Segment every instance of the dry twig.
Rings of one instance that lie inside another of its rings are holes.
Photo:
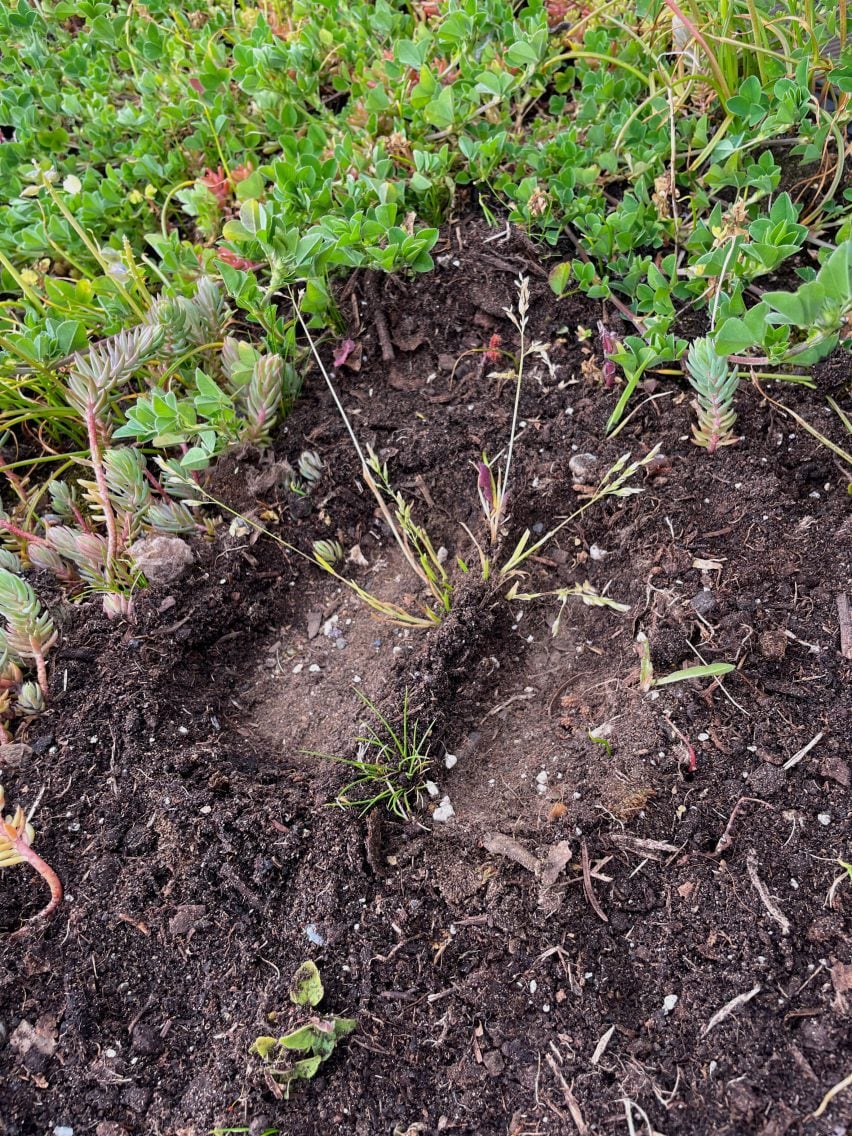
[[[586,1124],[577,1101],[570,1087],[563,1076],[555,1060],[551,1054],[547,1054],[546,1059],[559,1084],[572,1119],[580,1136],[588,1136],[590,1130]]]
[[[747,871],[751,882],[765,908],[771,917],[781,928],[782,935],[787,936],[790,932],[790,923],[770,895],[768,889],[758,875],[758,864],[756,852],[752,849],[748,852],[746,860]]]
[[[760,983],[751,990],[735,997],[727,1003],[711,1017],[701,1034],[702,1037],[706,1037],[712,1029],[719,1025],[738,1009],[753,999],[761,990]]]
[[[584,893],[590,905],[595,912],[604,923],[609,923],[608,918],[601,907],[594,893],[591,880],[590,863],[587,845],[584,839],[581,845],[581,860],[583,879],[583,887]]]

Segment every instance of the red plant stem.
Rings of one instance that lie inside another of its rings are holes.
[[[102,502],[107,533],[107,548],[106,567],[109,574],[117,550],[117,539],[115,518],[109,497],[107,484],[101,460],[94,406],[91,400],[86,405],[86,424],[92,463],[95,479]]]
[[[688,772],[693,773],[697,771],[697,757],[695,749],[684,734],[674,723],[671,719],[667,717],[668,724],[676,735],[685,746],[687,750],[688,766]]]
[[[77,506],[72,506],[72,512],[82,531],[88,533],[92,533],[92,527],[86,518],[82,514]]]
[[[51,547],[48,541],[38,535],[28,533],[13,523],[0,517],[0,527],[11,534],[28,543],[33,543],[47,548]]]
[[[144,473],[147,480],[152,486],[162,497],[166,498],[166,492],[162,485],[152,472],[149,469],[145,468]]]
[[[62,900],[63,896],[63,886],[57,874],[31,847],[21,835],[11,841],[16,852],[34,868],[42,877],[50,888],[51,898],[47,905],[35,915],[33,919],[46,919],[54,912]]]
[[[36,666],[38,683],[43,694],[46,698],[48,694],[48,682],[45,659],[42,649],[38,641],[30,637],[30,647],[33,653]]]

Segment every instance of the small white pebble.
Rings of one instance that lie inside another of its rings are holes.
[[[293,668],[293,674],[299,674],[302,672],[304,665],[303,663],[297,663]]]
[[[529,982],[529,990],[531,994],[535,993],[537,989],[537,983],[534,979]]]
[[[439,790],[436,784],[432,781],[426,780],[425,785],[429,797],[433,799],[439,797]]]
[[[444,764],[447,769],[452,769],[457,763],[458,759],[456,755],[451,754],[447,754],[444,759]]]
[[[536,775],[536,782],[540,784],[545,784],[548,780],[548,775],[547,771],[543,770]]]
[[[455,816],[455,811],[449,797],[445,795],[432,815],[434,822],[443,823],[448,821]]]
[[[829,826],[831,823],[831,816],[826,813],[820,813],[817,818],[819,823],[824,826]]]
[[[322,670],[319,664],[314,663],[309,666],[309,671],[312,673],[318,673]]]
[[[177,732],[181,735],[184,736],[188,735],[189,731],[186,726],[180,725]]]
[[[676,1006],[679,1000],[678,996],[674,994],[669,994],[664,997],[663,1004],[663,1010],[666,1015],[670,1014]]]
[[[200,807],[200,813],[204,815],[209,815],[212,811],[212,806],[208,805]]]

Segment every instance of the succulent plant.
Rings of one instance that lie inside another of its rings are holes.
[[[42,877],[50,888],[51,898],[49,902],[34,918],[46,918],[50,916],[62,900],[63,890],[61,882],[55,872],[32,848],[35,832],[33,827],[20,805],[11,813],[3,817],[2,812],[5,806],[5,792],[0,784],[0,869],[12,867],[24,862],[29,863]]]
[[[726,357],[718,354],[712,340],[706,336],[692,342],[687,355],[686,365],[689,381],[697,396],[695,403],[699,421],[692,428],[694,442],[712,454],[718,447],[732,444],[738,441],[732,430],[736,417],[733,407],[733,399],[738,386],[739,377],[737,367],[731,370]]]

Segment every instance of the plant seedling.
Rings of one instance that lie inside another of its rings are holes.
[[[331,1056],[338,1041],[353,1032],[358,1025],[355,1019],[313,1015],[281,1037],[259,1036],[249,1050],[258,1055],[266,1067],[267,1081],[277,1096],[288,1099],[292,1084],[299,1080],[310,1080],[315,1076],[321,1064]],[[324,990],[318,969],[313,961],[307,960],[296,970],[290,985],[290,1000],[296,1006],[316,1009],[324,995]],[[308,1054],[291,1064],[280,1065],[293,1053]]]
[[[736,669],[734,664],[723,662],[687,667],[655,679],[650,651],[650,644],[644,632],[637,633],[635,646],[640,659],[640,670],[639,683],[641,692],[646,693],[653,687],[669,685],[676,682],[709,677],[720,677],[730,673]]]
[[[730,369],[726,358],[718,354],[711,339],[704,337],[695,340],[689,348],[686,363],[689,381],[698,396],[695,403],[698,415],[698,423],[692,427],[693,439],[696,444],[704,448],[711,454],[715,453],[718,447],[734,444],[737,440],[732,430],[736,417],[733,407],[733,399],[738,386],[739,378],[737,367]]]
[[[409,819],[412,811],[423,799],[427,776],[431,766],[428,740],[433,724],[422,730],[419,723],[409,721],[407,689],[403,701],[401,725],[396,731],[374,704],[361,691],[355,691],[383,727],[381,731],[368,724],[363,735],[357,737],[358,757],[350,759],[309,751],[311,756],[323,757],[354,768],[359,775],[341,789],[334,803],[339,807],[355,807],[363,815],[382,803],[395,815],[405,822]]]
[[[44,612],[31,586],[19,576],[5,568],[0,568],[0,614],[6,621],[7,626],[0,641],[0,655],[5,656],[5,662],[32,661],[35,665],[41,694],[47,696],[48,688],[45,654],[56,643],[57,635],[49,615]]]
[[[51,897],[49,903],[33,918],[46,919],[51,915],[61,902],[63,895],[63,889],[60,879],[51,867],[31,847],[35,832],[29,818],[19,804],[13,814],[2,817],[2,810],[5,804],[5,792],[0,784],[0,869],[10,867],[26,862],[41,875],[50,889]]]

